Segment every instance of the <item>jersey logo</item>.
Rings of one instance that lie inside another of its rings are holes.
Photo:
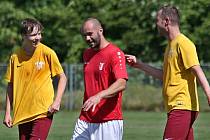
[[[173,48],[172,50],[171,48],[168,53],[168,56],[171,57],[173,56],[174,52]]]
[[[41,70],[44,66],[45,63],[42,61],[37,61],[36,63],[35,61],[35,65],[37,69],[37,70]]]
[[[105,63],[101,63],[101,61],[99,65],[99,70],[103,70],[103,67]]]
[[[176,101],[176,105],[179,106],[183,106],[184,105],[183,101]]]
[[[117,54],[119,61],[119,68],[122,70],[123,69],[122,64],[122,58],[120,50],[119,52],[118,50]]]

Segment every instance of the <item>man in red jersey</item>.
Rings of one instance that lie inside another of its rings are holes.
[[[86,49],[83,55],[84,63],[84,80],[85,88],[83,104],[80,116],[75,126],[75,129],[72,138],[74,140],[121,140],[123,136],[123,121],[121,105],[122,103],[122,92],[125,88],[128,77],[126,69],[125,58],[124,54],[118,47],[111,43],[106,40],[103,34],[103,29],[100,22],[94,18],[88,18],[83,24],[81,28],[81,33],[90,48]]]

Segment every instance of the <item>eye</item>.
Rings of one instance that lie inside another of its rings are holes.
[[[92,36],[93,33],[91,32],[89,32],[85,35],[88,36]]]

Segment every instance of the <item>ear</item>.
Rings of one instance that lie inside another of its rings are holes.
[[[103,29],[101,28],[100,27],[99,32],[103,34]]]
[[[165,19],[165,27],[166,27],[170,24],[170,20],[167,16]]]

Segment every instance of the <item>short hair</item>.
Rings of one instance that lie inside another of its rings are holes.
[[[20,33],[23,35],[29,34],[33,32],[34,28],[37,27],[38,29],[38,31],[42,31],[43,29],[43,25],[37,20],[30,18],[25,18],[27,19],[22,20],[20,29]]]
[[[174,6],[167,5],[162,7],[157,11],[161,12],[160,15],[161,18],[169,17],[173,25],[179,25],[180,23],[180,15],[178,9]]]

